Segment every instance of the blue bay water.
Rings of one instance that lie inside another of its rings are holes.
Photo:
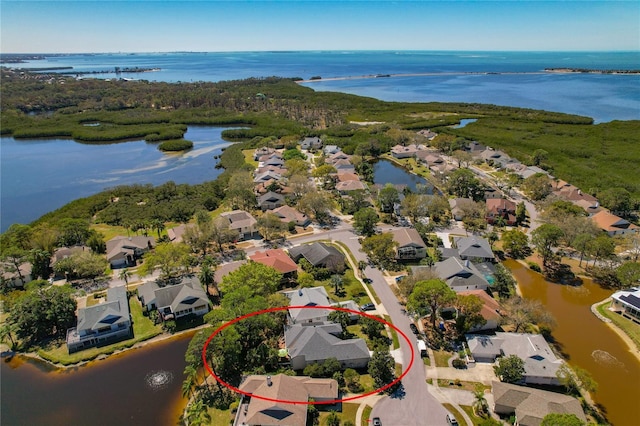
[[[272,76],[310,78],[314,76],[329,78],[383,74],[433,74],[383,78],[344,79],[303,83],[317,91],[337,91],[393,101],[431,102],[473,102],[541,109],[590,116],[597,122],[640,119],[640,75],[560,74],[543,73],[544,68],[640,69],[640,52],[474,52],[366,51],[318,52],[155,53],[135,54],[94,54],[54,56],[20,65],[33,68],[70,66],[77,71],[100,71],[121,68],[160,68],[160,72],[122,73],[120,77],[168,82],[217,81]],[[190,128],[186,137],[196,143],[194,150],[180,156],[161,154],[155,146],[142,141],[103,145],[85,145],[67,140],[16,141],[11,138],[1,138],[0,175],[0,232],[14,222],[27,223],[74,199],[92,194],[116,185],[136,183],[158,184],[171,180],[180,183],[197,183],[213,179],[218,175],[213,157],[226,143],[220,137],[221,129]],[[91,74],[84,78],[116,78],[113,73]],[[503,73],[499,74],[472,74],[468,73]]]

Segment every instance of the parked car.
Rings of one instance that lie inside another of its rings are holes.
[[[414,323],[410,323],[409,326],[412,332],[417,335],[418,333],[419,335],[419,331],[417,327]]]
[[[361,311],[371,311],[376,309],[374,304],[372,303],[369,303],[365,304],[360,307]]]
[[[406,276],[407,275],[402,275],[395,278],[396,283],[398,283],[402,281]]]
[[[382,426],[382,425],[381,421],[379,417],[375,417],[374,419],[373,417],[372,424],[374,426]]]
[[[373,280],[367,277],[364,277],[363,280],[363,282],[367,284],[371,284],[373,281]]]
[[[446,419],[449,425],[456,426],[458,426],[458,423],[456,419],[452,414],[449,413],[446,415]]]

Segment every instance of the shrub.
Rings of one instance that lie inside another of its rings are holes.
[[[531,261],[528,261],[527,264],[531,270],[535,271],[540,273],[542,271],[540,266],[536,263]]]
[[[461,369],[465,369],[466,367],[466,363],[464,360],[460,359],[456,359],[452,361],[452,365],[454,368]]]
[[[176,330],[177,326],[175,321],[173,320],[168,320],[170,321],[165,321],[162,326],[163,330],[164,330],[169,333],[173,334]]]
[[[193,148],[193,142],[187,140],[181,139],[175,140],[168,140],[161,143],[157,148],[162,151],[169,152],[183,151],[189,149]]]

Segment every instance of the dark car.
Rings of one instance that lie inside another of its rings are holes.
[[[363,311],[371,311],[376,309],[374,304],[372,303],[368,303],[363,305],[359,308]]]
[[[418,333],[419,335],[419,331],[417,327],[414,323],[410,323],[409,326],[412,332],[417,335]]]
[[[367,284],[371,284],[373,281],[372,279],[365,277],[363,278],[363,282]]]
[[[382,426],[382,425],[381,421],[379,417],[375,417],[374,419],[373,417],[372,424],[374,426]]]

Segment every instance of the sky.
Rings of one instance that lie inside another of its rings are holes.
[[[242,1],[179,1],[175,0],[113,1],[54,0],[50,1],[0,0],[0,53],[154,52],[201,51],[353,50],[430,50],[583,51],[640,51],[640,1],[481,1],[417,1],[299,1]]]

